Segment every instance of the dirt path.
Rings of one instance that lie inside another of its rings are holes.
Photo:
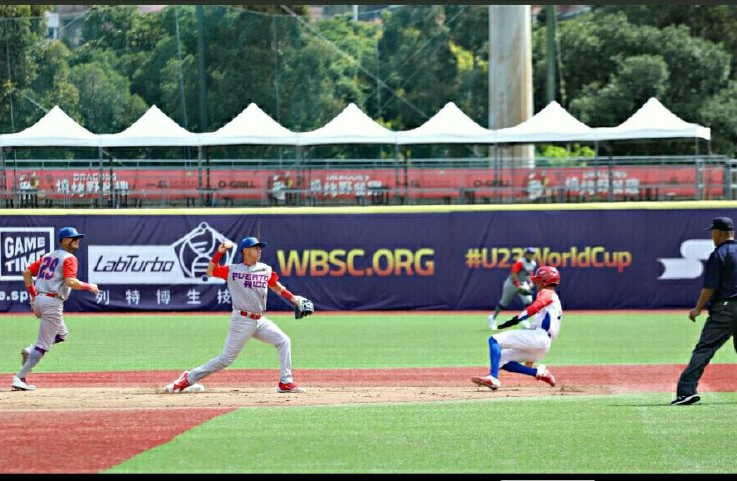
[[[0,444],[0,473],[89,473],[103,471],[141,452],[167,442],[177,435],[214,417],[241,407],[258,406],[297,406],[343,404],[403,403],[504,399],[515,397],[602,395],[630,392],[654,392],[673,393],[682,365],[571,366],[552,368],[558,383],[554,388],[529,377],[503,372],[500,377],[503,385],[497,392],[479,388],[469,381],[470,377],[486,373],[484,367],[392,369],[295,370],[295,378],[308,392],[300,394],[281,394],[274,392],[278,370],[224,370],[204,380],[205,392],[175,395],[162,393],[161,388],[179,375],[174,371],[33,374],[29,381],[39,386],[37,392],[0,391],[0,421],[4,429]],[[700,385],[702,392],[733,391],[735,384],[735,365],[717,364],[708,367]]]

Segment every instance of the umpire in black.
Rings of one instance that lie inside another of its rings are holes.
[[[699,340],[694,349],[689,363],[680,376],[677,387],[677,398],[670,403],[674,405],[684,405],[696,403],[700,400],[696,388],[705,368],[715,353],[729,338],[737,333],[737,244],[734,237],[734,223],[730,217],[718,217],[713,219],[711,226],[707,228],[711,233],[715,248],[706,262],[703,286],[695,306],[689,313],[689,319],[695,322],[696,317],[700,315],[702,309],[709,303],[709,316],[705,323]],[[734,348],[737,352],[737,337],[733,337]]]

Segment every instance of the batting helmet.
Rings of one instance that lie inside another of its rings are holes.
[[[266,243],[261,242],[255,237],[245,237],[240,241],[239,245],[238,250],[241,251],[245,248],[253,247],[256,246],[265,247]]]
[[[536,270],[535,274],[530,277],[533,283],[534,283],[540,287],[546,287],[550,285],[556,285],[556,286],[560,284],[560,273],[555,267],[551,266],[541,266]]]
[[[58,233],[58,240],[60,241],[65,238],[83,238],[85,235],[78,232],[76,228],[72,227],[65,227],[60,229]]]

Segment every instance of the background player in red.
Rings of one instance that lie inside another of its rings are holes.
[[[527,247],[523,252],[523,256],[517,259],[512,266],[508,276],[503,284],[501,297],[496,306],[495,312],[489,315],[487,319],[489,328],[493,330],[497,329],[496,321],[499,314],[502,309],[506,309],[515,296],[519,297],[523,307],[530,305],[533,300],[531,288],[527,278],[534,273],[537,267],[537,263],[534,259],[535,252],[535,248],[531,247]],[[522,326],[527,328],[529,324],[525,321]]]
[[[530,279],[538,288],[538,293],[534,302],[513,318],[499,325],[500,330],[509,327],[531,318],[530,327],[491,335],[488,340],[490,359],[490,374],[483,377],[472,377],[471,382],[495,390],[501,386],[498,376],[499,369],[531,376],[552,386],[556,383],[554,376],[542,364],[535,368],[521,364],[520,361],[538,361],[545,357],[550,348],[552,340],[558,337],[562,315],[562,306],[555,290],[560,282],[560,275],[557,269],[551,266],[541,266]]]
[[[223,266],[218,263],[226,251],[233,246],[229,243],[224,243],[219,246],[208,267],[207,275],[225,279],[231,295],[233,309],[231,315],[228,335],[222,353],[204,364],[189,371],[184,371],[176,381],[165,386],[164,391],[173,393],[204,391],[204,386],[196,382],[227,367],[234,361],[251,337],[275,346],[279,354],[280,366],[280,379],[276,389],[279,393],[300,393],[305,391],[294,383],[292,373],[291,340],[276,324],[265,317],[268,289],[280,295],[295,306],[295,317],[309,315],[314,311],[313,302],[303,297],[294,295],[278,281],[278,276],[269,265],[260,262],[262,249],[266,244],[253,237],[246,237],[239,243],[239,250],[243,256],[243,262]]]
[[[58,234],[59,248],[43,256],[27,268],[23,274],[24,284],[30,295],[31,306],[34,313],[40,320],[39,332],[36,343],[21,349],[22,367],[13,378],[11,389],[24,391],[35,390],[36,386],[26,383],[26,377],[53,344],[63,342],[69,333],[63,318],[63,304],[73,289],[89,291],[96,295],[100,292],[97,285],[80,281],[76,278],[78,269],[78,261],[74,254],[79,249],[80,241],[84,236],[73,227],[63,227]]]

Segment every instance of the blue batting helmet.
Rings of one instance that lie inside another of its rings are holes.
[[[65,227],[60,229],[58,233],[58,240],[60,241],[65,238],[82,238],[86,235],[78,232],[76,228],[72,227]]]
[[[239,245],[238,250],[241,251],[246,248],[257,246],[264,247],[267,245],[265,243],[261,242],[255,237],[245,237],[240,241]]]

